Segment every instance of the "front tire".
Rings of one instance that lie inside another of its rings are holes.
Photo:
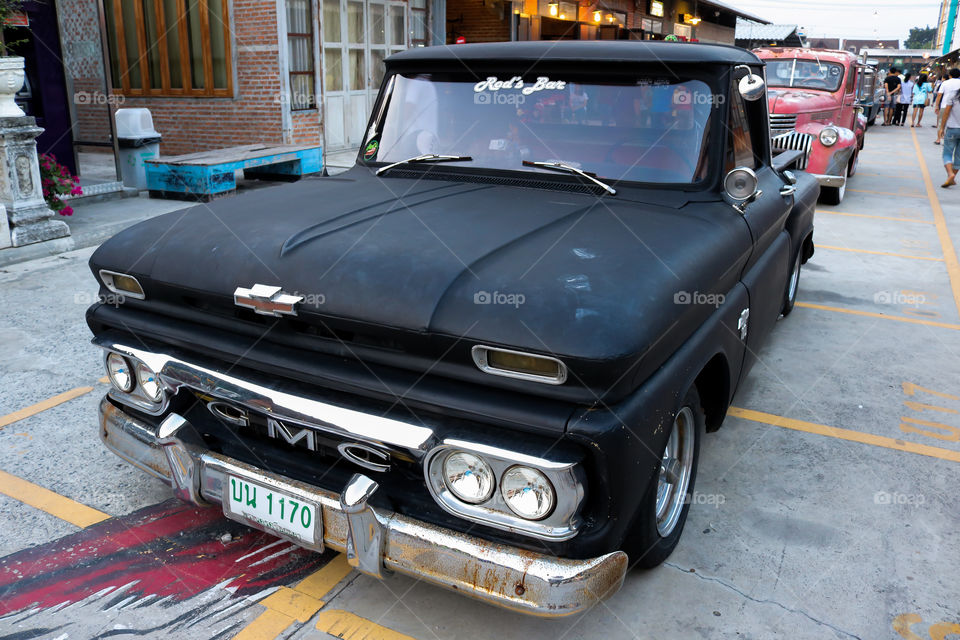
[[[846,179],[845,175],[847,170],[845,167],[844,172],[844,181],[842,185],[838,187],[823,187],[821,190],[820,201],[827,205],[839,205],[844,198],[846,186]]]
[[[680,408],[674,418],[671,432],[661,455],[661,465],[642,499],[639,512],[625,542],[624,546],[633,564],[643,568],[652,568],[660,565],[668,558],[678,544],[688,513],[699,461],[700,444],[705,430],[705,417],[695,386],[688,391]]]

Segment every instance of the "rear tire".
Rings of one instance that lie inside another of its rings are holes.
[[[687,393],[680,408],[674,417],[672,430],[661,456],[663,461],[642,499],[638,513],[623,546],[633,564],[643,568],[652,568],[660,565],[668,558],[678,544],[688,513],[699,461],[700,444],[705,430],[705,417],[696,388],[692,387]]]
[[[787,281],[781,315],[785,317],[791,313],[795,305],[797,294],[801,266],[802,250],[802,246],[797,252],[797,256],[790,274]]]

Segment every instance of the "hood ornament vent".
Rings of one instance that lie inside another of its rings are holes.
[[[234,293],[234,301],[236,306],[251,309],[258,314],[278,317],[285,316],[297,316],[296,306],[305,299],[300,295],[294,295],[283,292],[281,287],[256,284],[252,288],[237,287]]]

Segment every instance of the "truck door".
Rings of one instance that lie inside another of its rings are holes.
[[[858,64],[849,64],[846,68],[846,76],[840,92],[841,99],[841,110],[838,121],[834,124],[850,129],[852,132],[857,130],[856,122],[857,108],[857,86],[858,76],[860,72]]]
[[[762,341],[772,328],[780,314],[790,263],[791,249],[789,235],[784,228],[793,203],[792,196],[781,196],[780,191],[785,185],[783,178],[771,167],[767,109],[767,101],[763,99],[752,102],[745,102],[737,90],[738,74],[730,93],[731,97],[728,126],[729,136],[726,161],[727,170],[737,167],[749,167],[756,173],[762,195],[746,206],[743,216],[752,236],[754,248],[741,276],[749,295],[749,312],[738,329],[745,336],[746,350],[741,376],[741,381],[753,363]]]

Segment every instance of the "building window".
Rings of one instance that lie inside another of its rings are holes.
[[[316,107],[315,81],[313,46],[314,39],[311,0],[286,0],[290,98],[290,110],[308,110]]]
[[[427,0],[410,0],[411,23],[410,28],[410,43],[412,47],[422,46],[426,46],[430,44],[428,19],[428,11]]]
[[[111,73],[114,90],[125,95],[192,96],[232,96],[232,84],[228,0],[104,0],[111,62]]]

